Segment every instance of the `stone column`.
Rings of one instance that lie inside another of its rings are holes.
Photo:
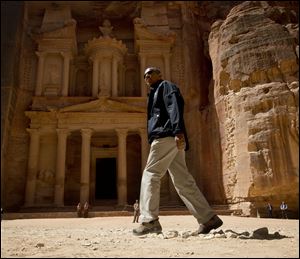
[[[118,137],[118,159],[117,166],[118,170],[117,175],[117,179],[118,185],[117,183],[118,193],[118,205],[126,205],[127,203],[127,168],[126,149],[126,145],[127,129],[116,129],[116,130]]]
[[[44,71],[44,67],[45,55],[47,53],[43,52],[39,52],[37,51],[36,53],[38,57],[38,62],[37,79],[35,93],[36,96],[41,96],[42,94],[42,83]]]
[[[92,131],[91,129],[81,129],[82,139],[81,163],[81,172],[80,193],[80,201],[83,205],[87,200],[89,203],[89,199],[90,169],[90,146]]]
[[[92,59],[93,61],[93,78],[92,95],[93,97],[97,97],[98,96],[99,88],[99,61],[97,56],[96,56]]]
[[[126,67],[122,64],[120,64],[119,69],[120,67],[119,72],[119,78],[120,78],[118,83],[119,91],[118,89],[119,93],[119,97],[121,94],[121,96],[125,96],[126,93],[125,88],[125,78],[126,80],[125,75]]]
[[[112,61],[112,80],[111,78],[112,82],[112,95],[113,97],[117,97],[118,95],[118,62],[117,57],[113,56]]]
[[[165,53],[164,56],[165,71],[165,75],[164,76],[166,80],[171,80],[170,65],[170,55],[169,53]]]
[[[146,68],[146,58],[145,54],[141,54],[141,53],[139,54],[140,58],[140,76],[141,74],[140,79],[141,95],[142,97],[146,97],[147,95],[147,88],[145,84],[144,77],[144,72]]]
[[[61,92],[62,96],[68,96],[69,80],[69,72],[70,64],[71,54],[68,52],[62,52],[61,55],[62,55],[64,59],[63,76],[63,85],[62,90]]]
[[[25,197],[25,201],[24,206],[33,206],[35,201],[36,179],[38,171],[39,154],[40,140],[40,133],[38,129],[27,129],[27,130],[30,134],[30,140],[29,155],[28,162],[27,177],[26,184]]]
[[[139,131],[140,136],[141,140],[141,171],[142,173],[144,169],[146,164],[149,152],[149,146],[147,134],[147,130],[145,129],[140,128]]]
[[[54,204],[57,206],[64,206],[64,199],[65,171],[66,151],[67,137],[69,134],[69,130],[67,129],[57,129],[57,135],[58,139],[57,144],[57,149],[56,170],[55,184],[54,197]]]

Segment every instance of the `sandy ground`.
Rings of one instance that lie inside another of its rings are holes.
[[[163,234],[151,234],[141,237],[132,236],[132,229],[138,226],[138,223],[132,223],[132,217],[107,217],[85,218],[29,219],[1,220],[1,258],[29,258],[52,258],[56,257],[65,258],[83,257],[98,258],[112,257],[135,258],[166,258],[170,257],[193,258],[299,258],[299,220],[270,219],[260,218],[250,218],[231,216],[220,216],[224,223],[220,228],[207,235],[191,236],[192,231],[197,229],[197,221],[192,216],[186,215],[182,216],[160,216],[160,222],[163,228]]]

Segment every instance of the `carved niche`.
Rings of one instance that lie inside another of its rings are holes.
[[[42,25],[38,32],[34,33],[31,37],[38,43],[38,50],[36,53],[38,57],[38,68],[35,95],[39,96],[42,95],[49,96],[47,95],[56,96],[68,96],[69,88],[69,74],[70,62],[73,56],[77,54],[76,29],[76,21],[71,16],[70,7],[55,7],[47,7],[44,15]]]

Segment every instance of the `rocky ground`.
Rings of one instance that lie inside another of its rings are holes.
[[[151,234],[141,237],[132,236],[132,229],[139,225],[132,222],[132,217],[65,218],[49,219],[29,219],[1,220],[1,258],[52,258],[56,257],[65,258],[83,257],[98,258],[112,257],[143,258],[151,257],[161,258],[165,257],[206,258],[261,258],[265,257],[272,258],[299,258],[299,220],[270,219],[262,218],[250,218],[231,216],[220,216],[224,223],[220,228],[206,235],[193,236],[192,232],[197,229],[196,220],[192,216],[186,215],[182,216],[160,216],[160,222],[163,228],[163,234]]]

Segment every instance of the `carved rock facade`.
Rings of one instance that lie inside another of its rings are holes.
[[[74,2],[27,2],[22,6],[24,15],[18,29],[22,31],[17,48],[20,52],[17,83],[10,79],[7,89],[11,89],[9,103],[5,108],[6,119],[3,124],[2,147],[2,203],[6,209],[16,210],[22,207],[46,206],[75,206],[79,202],[88,201],[94,205],[120,205],[131,204],[138,198],[142,171],[147,157],[148,147],[146,133],[146,100],[147,90],[143,78],[143,71],[148,66],[157,66],[161,68],[164,78],[173,81],[180,87],[186,102],[185,116],[191,148],[187,153],[187,162],[191,172],[209,202],[213,204],[227,204],[233,208],[242,209],[244,215],[256,215],[257,211],[264,212],[265,203],[271,202],[275,208],[284,199],[294,213],[298,212],[298,145],[299,141],[298,68],[299,53],[298,40],[298,3],[293,2],[288,6],[283,2],[242,2],[238,1],[226,2],[136,1],[126,2],[104,1]],[[167,174],[161,181],[161,205],[182,205]],[[6,107],[12,107],[13,113]]]

